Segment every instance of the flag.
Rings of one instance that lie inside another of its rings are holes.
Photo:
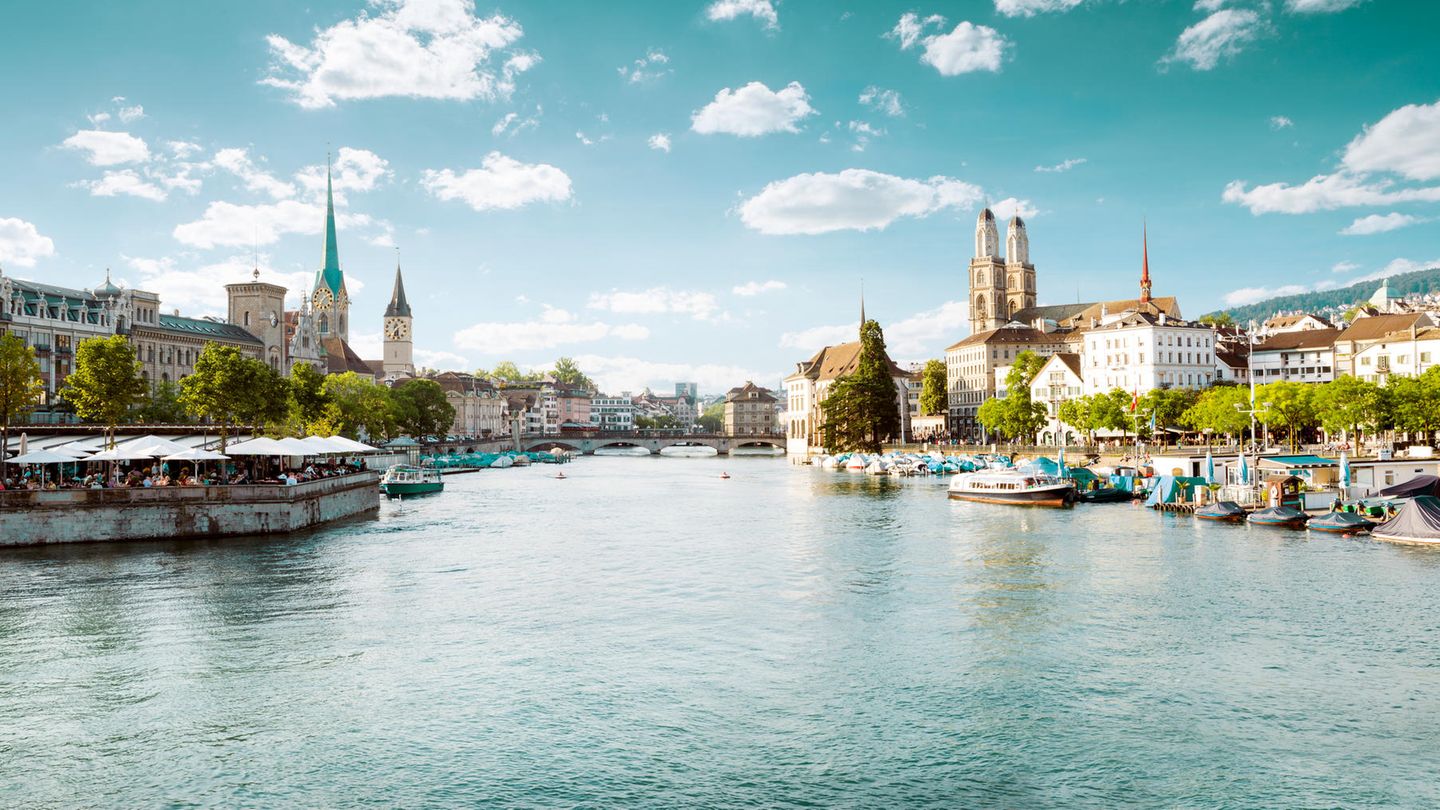
[[[1133,414],[1138,408],[1138,388],[1132,393],[1132,402],[1130,406],[1130,410]]]

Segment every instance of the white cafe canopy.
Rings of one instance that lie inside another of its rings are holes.
[[[22,454],[5,460],[5,463],[14,464],[40,464],[63,463],[72,463],[77,461],[76,457],[47,450],[38,450],[33,452]]]
[[[292,456],[312,456],[317,454],[317,450],[310,445],[299,439],[287,437],[277,440],[277,444],[286,449],[283,455]]]
[[[226,460],[229,456],[218,452],[197,448],[188,450],[166,456],[162,460],[169,461],[193,461]]]
[[[353,450],[333,440],[318,436],[310,436],[299,440],[312,448],[311,452],[318,453],[342,453],[353,452]]]
[[[337,446],[346,448],[346,452],[378,452],[377,448],[347,438],[342,436],[337,435],[328,438],[327,441]]]
[[[179,451],[162,447],[137,445],[132,447],[120,446],[88,456],[84,461],[106,461],[148,459]]]
[[[258,437],[249,440],[228,446],[225,451],[229,456],[244,455],[267,456],[275,456],[294,455],[292,451],[275,440],[267,437]]]

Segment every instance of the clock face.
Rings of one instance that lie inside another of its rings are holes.
[[[392,320],[387,323],[385,327],[385,337],[392,340],[398,340],[404,338],[406,331],[406,326],[404,322],[400,320]]]
[[[326,288],[322,288],[314,294],[314,305],[320,308],[328,308],[332,300],[332,293]]]

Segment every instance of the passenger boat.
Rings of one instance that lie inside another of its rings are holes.
[[[1309,530],[1331,533],[1351,534],[1370,531],[1378,524],[1356,514],[1348,512],[1333,511],[1325,515],[1310,518],[1306,525]]]
[[[1291,528],[1301,528],[1308,518],[1305,512],[1288,507],[1271,507],[1249,514],[1248,522],[1255,525]]]
[[[1199,519],[1226,522],[1243,522],[1248,514],[1246,510],[1233,501],[1221,501],[1210,504],[1195,511],[1194,516]]]
[[[1062,508],[1072,506],[1076,496],[1072,482],[1046,475],[1029,475],[1011,471],[961,473],[956,476],[949,485],[948,492],[950,498],[969,501],[1027,506],[1038,506]]]
[[[387,469],[380,483],[380,490],[390,497],[403,496],[440,492],[445,486],[440,470],[428,467],[418,467],[410,465],[393,465]]]

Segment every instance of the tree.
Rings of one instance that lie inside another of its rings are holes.
[[[920,412],[925,415],[945,414],[948,410],[948,383],[946,366],[942,360],[932,359],[925,364],[922,374],[922,388],[920,396]]]
[[[1386,387],[1391,408],[1394,427],[1398,430],[1421,434],[1427,439],[1440,425],[1440,367],[1433,367],[1417,377],[1390,377]]]
[[[61,395],[83,420],[104,424],[107,434],[113,435],[114,429],[147,394],[147,385],[141,374],[141,365],[131,344],[125,336],[115,335],[108,338],[97,337],[81,341],[76,348],[75,366]]]
[[[192,413],[221,426],[221,447],[232,428],[241,424],[261,427],[284,421],[289,405],[289,390],[286,379],[259,359],[244,356],[237,348],[211,342],[206,344],[195,363],[194,372],[181,381],[180,403]]]
[[[1234,319],[1228,312],[1220,311],[1222,312],[1213,313],[1200,316],[1196,321],[1200,323],[1215,326],[1234,326]]]
[[[1092,425],[1095,429],[1122,430],[1122,438],[1128,438],[1128,432],[1134,425],[1134,413],[1131,408],[1134,402],[1132,393],[1119,388],[1114,388],[1110,392],[1096,395],[1092,401],[1091,410]]]
[[[1045,405],[1032,401],[1030,387],[1033,380],[1047,360],[1031,351],[1027,350],[1019,353],[1007,373],[1005,381],[1006,391],[1004,398],[994,398],[985,402],[977,412],[977,419],[990,431],[1012,440],[1034,436],[1044,424],[1047,416]]]
[[[323,392],[329,401],[325,409],[325,415],[320,424],[329,432],[355,439],[363,432],[368,438],[387,438],[394,432],[393,411],[389,389],[353,372],[347,372],[342,374],[326,376],[323,386]]]
[[[307,363],[299,363],[291,368],[289,389],[292,414],[304,430],[313,432],[313,426],[322,420],[329,401],[323,389],[325,375]]]
[[[16,419],[40,403],[44,393],[43,381],[33,348],[27,345],[25,341],[14,335],[0,335],[0,455],[8,445],[9,426]]]
[[[1091,417],[1092,398],[1083,396],[1062,401],[1058,408],[1057,416],[1061,422],[1086,433],[1087,440],[1093,441],[1093,427]]]
[[[824,438],[826,447],[832,452],[851,451],[878,452],[882,443],[900,434],[901,422],[896,388],[886,353],[883,332],[877,321],[867,320],[862,324],[860,332],[860,353],[855,371],[836,380],[821,405],[824,421]]]
[[[1346,374],[1317,387],[1314,392],[1314,406],[1323,428],[1330,433],[1347,432],[1353,436],[1358,436],[1362,430],[1372,430],[1377,428],[1382,417],[1383,396],[1378,385]]]
[[[144,424],[188,424],[194,420],[180,399],[181,389],[175,382],[165,381],[157,384],[147,399],[141,402],[133,415],[135,421]]]
[[[723,398],[706,407],[696,421],[699,431],[707,433],[722,433],[724,428],[724,411],[725,403]]]
[[[391,396],[394,407],[395,423],[402,432],[418,439],[427,436],[444,436],[454,423],[455,409],[447,400],[444,391],[436,381],[424,379],[411,379],[392,389]]]
[[[677,429],[682,427],[678,418],[670,414],[659,414],[655,416],[637,416],[634,421],[636,429]]]
[[[1302,431],[1315,426],[1320,422],[1315,408],[1314,387],[1309,384],[1287,381],[1278,381],[1258,387],[1256,395],[1257,418],[1268,426],[1278,424],[1286,428],[1291,452],[1297,449]]]
[[[488,373],[481,370],[477,371],[477,376],[487,376],[505,385],[523,384],[537,382],[541,376],[533,372],[523,372],[513,361],[501,361]]]
[[[594,382],[581,371],[573,359],[569,357],[561,357],[557,359],[552,375],[556,382],[566,387],[579,388],[589,391],[595,390]]]
[[[1140,400],[1140,410],[1152,414],[1156,425],[1161,428],[1184,424],[1183,416],[1192,405],[1197,401],[1198,393],[1192,389],[1176,388],[1156,388],[1146,393]]]
[[[1205,390],[1194,403],[1189,406],[1180,417],[1180,423],[1196,430],[1231,436],[1240,436],[1249,424],[1249,389],[1233,386],[1217,386]]]

